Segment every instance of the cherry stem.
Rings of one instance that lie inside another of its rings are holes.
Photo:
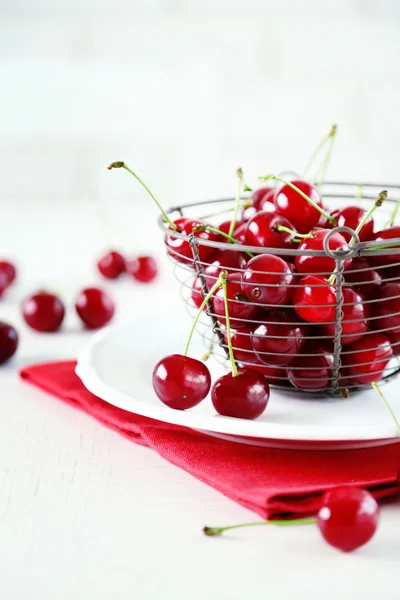
[[[218,229],[208,225],[194,225],[192,229],[192,233],[197,233],[202,231],[206,231],[206,230],[217,234],[220,235],[225,238],[230,242],[239,245],[241,245],[241,243],[230,235]],[[252,259],[255,255],[249,252],[246,252]]]
[[[395,207],[393,211],[388,224],[390,227],[394,225],[400,205],[400,198],[396,203]]]
[[[387,190],[382,190],[377,196],[373,205],[364,216],[358,225],[355,231],[356,234],[359,234],[362,229],[371,216],[377,208],[381,207],[383,203],[387,198],[388,194]],[[350,244],[354,242],[353,236],[350,241]]]
[[[328,137],[328,142],[329,146],[324,160],[321,165],[317,173],[315,178],[315,182],[316,186],[320,187],[324,184],[327,171],[331,157],[334,145],[337,128],[335,124],[332,128],[330,133]],[[318,180],[318,178],[319,177],[322,179]]]
[[[385,406],[392,418],[396,426],[397,430],[400,436],[400,424],[391,407],[389,403],[386,399],[381,390],[377,382],[372,382],[371,385],[372,387],[377,393],[383,402]]]
[[[234,211],[232,219],[230,225],[229,232],[228,232],[231,237],[234,232],[237,221],[237,216],[239,208],[241,197],[241,191],[243,179],[243,173],[241,168],[238,168],[236,172],[237,182],[237,188],[235,202]]]
[[[202,359],[204,362],[208,360],[213,352],[214,344],[214,340],[217,332],[213,331],[212,336],[210,340],[207,352],[203,355]]]
[[[278,224],[274,226],[274,230],[278,232],[285,232],[290,234],[293,236],[293,240],[294,242],[295,238],[300,238],[298,241],[300,242],[302,239],[315,237],[315,232],[316,231],[312,230],[307,234],[301,234],[285,226],[283,226]]]
[[[334,138],[336,132],[337,126],[333,125],[328,135],[323,138],[323,139],[314,151],[303,172],[303,177],[305,178],[307,173],[317,157],[321,151],[328,141]],[[328,159],[329,161],[329,157],[328,155]]]
[[[136,179],[143,187],[148,193],[156,204],[159,209],[163,215],[165,220],[174,231],[177,231],[177,227],[172,221],[160,204],[154,195],[148,187],[138,175],[133,171],[122,161],[117,161],[110,163],[107,168],[110,170],[114,168],[122,168],[126,170],[136,178]]]
[[[364,186],[363,184],[359,184],[357,187],[357,192],[355,196],[355,199],[362,199],[363,195],[363,190]]]
[[[224,302],[226,325],[226,329],[228,346],[229,354],[232,370],[232,376],[236,377],[239,375],[235,361],[233,351],[231,336],[231,332],[229,312],[228,301],[227,286],[227,282],[226,284],[228,274],[226,270],[220,273],[220,278],[222,278],[222,285],[224,297]]]
[[[246,527],[263,526],[267,525],[288,526],[305,525],[316,524],[318,520],[314,517],[309,518],[298,519],[288,520],[280,520],[266,521],[254,522],[239,524],[223,527],[203,527],[203,533],[207,536],[216,536],[220,535],[224,532],[229,530]]]
[[[210,299],[219,288],[221,287],[222,283],[223,274],[225,273],[227,278],[228,274],[227,271],[221,271],[218,279],[206,296],[203,301],[199,308],[192,325],[186,345],[183,354],[185,356],[187,356],[191,340],[198,321],[205,307]]]
[[[331,216],[320,207],[308,196],[292,183],[281,178],[273,174],[270,174],[259,178],[263,181],[275,180],[279,181],[288,186],[295,191],[302,197],[322,215],[328,220],[335,226],[337,225],[336,219]]]

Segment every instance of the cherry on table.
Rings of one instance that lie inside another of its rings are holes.
[[[200,361],[180,354],[174,354],[165,357],[158,362],[153,371],[152,381],[155,392],[159,399],[166,405],[171,408],[179,410],[183,410],[192,408],[201,402],[207,395],[211,386],[211,376],[208,367]]]
[[[259,417],[264,411],[268,403],[269,397],[269,385],[264,375],[255,368],[241,367],[238,370],[238,375],[234,376],[230,373],[224,375],[214,382],[211,392],[211,397],[213,405],[217,413],[224,416],[253,420]]]
[[[9,286],[9,281],[7,275],[4,271],[0,271],[0,298],[4,292]]]
[[[249,302],[248,298],[242,294],[241,285],[241,273],[231,273],[227,282],[228,308],[231,324],[234,329],[241,329],[250,325],[248,321],[254,319],[258,312],[258,307]],[[212,302],[214,313],[220,322],[226,326],[226,321],[224,297],[223,289],[221,287],[212,298]]]
[[[370,299],[375,296],[382,282],[382,277],[378,270],[374,269],[365,258],[354,258],[350,269],[348,269],[344,275],[345,278],[345,282],[351,284],[354,289],[362,294],[366,299]]]
[[[15,353],[17,349],[18,345],[18,336],[17,332],[14,327],[0,320],[0,365],[8,361]]]
[[[293,235],[284,231],[277,231],[277,225],[283,226],[295,232],[295,229],[290,221],[284,217],[275,213],[260,211],[247,223],[245,231],[245,243],[250,246],[257,246],[269,248],[286,248],[291,249],[295,247],[293,240]]]
[[[135,279],[140,282],[145,283],[149,283],[155,279],[158,273],[158,266],[157,262],[153,257],[149,256],[139,256],[134,259],[127,261],[126,265],[126,269],[129,274]]]
[[[121,274],[125,272],[125,260],[121,253],[114,250],[111,250],[100,259],[97,264],[97,267],[100,273],[105,277],[109,279],[114,279],[118,278]]]
[[[274,202],[277,212],[291,222],[296,230],[301,233],[308,233],[318,222],[320,218],[320,212],[306,201],[300,194],[285,183],[277,192],[274,198]],[[322,199],[316,188],[306,181],[300,180],[294,180],[291,183],[301,190],[304,194],[311,198],[322,210],[323,207]]]
[[[75,304],[76,312],[88,329],[95,329],[105,326],[112,318],[115,311],[115,305],[111,297],[102,290],[98,288],[85,288],[79,295]]]
[[[375,333],[366,335],[346,349],[342,356],[344,366],[343,373],[355,383],[362,384],[366,384],[374,382],[382,378],[385,369],[390,360],[393,356],[393,350],[388,337],[382,333]]]
[[[280,309],[271,312],[266,316],[265,320],[258,325],[251,334],[251,345],[259,360],[269,365],[287,365],[295,359],[297,354],[301,353],[308,331],[306,323],[302,322],[293,310],[288,310]]]
[[[0,260],[0,272],[4,273],[7,279],[9,286],[15,280],[17,273],[17,271],[15,265],[9,261],[5,260]]]
[[[322,390],[330,386],[334,361],[333,352],[331,346],[317,341],[309,341],[304,350],[304,354],[298,356],[287,369],[287,378],[293,386],[299,389],[311,389],[315,391]]]
[[[295,263],[296,268],[299,273],[312,273],[328,275],[334,271],[336,264],[335,260],[331,257],[326,255],[322,256],[306,256],[296,255]],[[297,250],[306,251],[324,251],[324,241],[326,236],[332,232],[326,229],[321,229],[314,232],[312,236],[303,240]],[[340,249],[348,245],[342,233],[336,232],[332,234],[329,241],[329,248],[333,251]],[[349,258],[344,261],[344,269],[349,268],[352,262],[352,258]]]
[[[242,293],[252,301],[261,304],[273,306],[284,304],[288,304],[292,296],[294,288],[290,286],[294,283],[295,277],[293,271],[289,264],[278,256],[267,254],[261,254],[251,259],[247,264],[245,269],[242,274],[242,281],[241,285]]]
[[[368,491],[352,486],[342,486],[331,489],[324,494],[317,518],[317,525],[324,539],[332,546],[346,552],[350,552],[366,544],[374,535],[378,527],[380,512],[378,504]]]
[[[27,298],[22,305],[22,312],[25,322],[33,329],[40,332],[55,332],[61,327],[65,314],[65,308],[63,303],[59,297],[53,294],[46,292],[40,292]]]
[[[316,275],[309,275],[302,278],[298,281],[298,286],[295,290],[292,301],[296,312],[300,317],[306,321],[317,323],[325,323],[335,320],[335,314],[336,296],[334,286],[329,284],[327,279]]]
[[[370,305],[366,303],[365,298],[353,288],[342,287],[343,301],[342,309],[343,313],[342,324],[342,332],[341,341],[342,345],[347,345],[352,344],[358,340],[369,330],[370,316]],[[335,323],[327,323],[322,325],[321,329],[325,335],[334,337],[335,333]]]
[[[336,219],[338,228],[339,227],[347,226],[355,231],[368,211],[359,206],[348,206],[343,208],[334,210],[331,214],[332,217]],[[372,217],[369,218],[362,227],[358,234],[360,241],[370,241],[373,237],[374,222]],[[341,235],[345,238],[346,242],[350,242],[352,236],[347,232],[342,232]]]

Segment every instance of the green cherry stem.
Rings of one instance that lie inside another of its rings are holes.
[[[192,233],[197,233],[202,231],[206,231],[206,230],[217,234],[220,235],[228,240],[228,241],[237,245],[241,245],[241,243],[230,235],[218,229],[208,225],[194,225],[192,229]],[[249,252],[246,252],[251,258],[255,255]]]
[[[243,178],[243,173],[241,168],[238,168],[236,172],[237,182],[237,187],[235,201],[234,211],[229,230],[229,234],[231,237],[234,232],[237,221],[237,216],[239,208],[241,198],[241,194]]]
[[[214,344],[214,340],[217,332],[213,331],[212,336],[209,343],[207,352],[202,356],[202,359],[204,362],[208,360],[213,352]]]
[[[328,148],[324,160],[321,165],[316,175],[315,180],[316,186],[320,187],[324,184],[327,170],[330,162],[334,145],[337,128],[337,125],[333,125],[330,133],[328,136]]]
[[[357,187],[357,192],[355,196],[355,199],[362,199],[363,195],[363,190],[364,186],[363,184],[359,184]]]
[[[227,285],[228,271],[221,271],[220,277],[222,280],[222,285],[224,297],[224,302],[226,325],[226,329],[228,346],[229,354],[232,370],[232,376],[236,377],[239,375],[235,361],[233,351],[231,336],[231,332],[229,312],[228,301],[227,289]]]
[[[330,215],[320,207],[308,196],[303,192],[295,185],[291,182],[285,180],[273,174],[270,174],[259,178],[263,181],[275,180],[279,181],[288,186],[295,191],[321,214],[335,226],[337,225],[336,219]]]
[[[383,402],[385,406],[392,418],[396,426],[397,430],[400,436],[400,424],[389,403],[386,399],[379,386],[376,382],[372,382],[371,384],[372,388],[376,391],[380,398]]]
[[[316,524],[317,519],[313,517],[309,518],[298,519],[288,520],[280,520],[266,521],[254,522],[239,524],[223,527],[203,527],[203,533],[207,536],[217,536],[222,534],[223,532],[235,529],[247,527],[263,526],[267,525],[288,526],[305,525]]]
[[[136,178],[136,179],[143,187],[151,197],[163,215],[165,220],[174,231],[177,231],[177,227],[171,220],[154,195],[148,187],[138,175],[133,171],[122,161],[116,161],[109,164],[107,168],[110,170],[114,168],[122,168],[126,170]]]
[[[203,300],[202,304],[200,306],[193,322],[185,348],[183,354],[185,356],[187,356],[190,344],[198,321],[204,309],[208,302],[217,290],[221,287],[223,274],[226,273],[226,278],[228,274],[226,271],[221,271],[220,275],[216,282]]]
[[[328,141],[329,141],[335,136],[336,130],[337,129],[336,125],[333,125],[328,135],[323,138],[320,143],[314,151],[309,160],[303,172],[303,177],[305,178],[307,174],[315,160],[322,150]]]
[[[285,232],[291,234],[293,238],[293,241],[298,241],[302,241],[302,239],[315,237],[315,232],[316,231],[312,230],[307,234],[301,234],[285,226],[278,224],[274,226],[274,230],[278,232]],[[298,239],[295,240],[295,238],[300,238],[297,240]]]
[[[400,207],[400,198],[396,203],[395,207],[393,211],[388,224],[390,227],[394,225],[396,220],[397,214]]]
[[[358,235],[368,220],[377,208],[381,207],[383,203],[387,198],[388,194],[387,190],[382,190],[377,196],[371,208],[369,209],[360,222],[355,231]],[[354,238],[350,239],[350,243],[354,243]]]

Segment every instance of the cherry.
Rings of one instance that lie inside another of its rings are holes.
[[[295,232],[295,230],[291,222],[284,217],[274,213],[259,211],[247,224],[245,234],[245,244],[252,246],[257,246],[269,248],[294,248],[293,238],[292,234],[285,232],[281,232],[276,229],[278,225],[286,227]],[[236,231],[236,236],[239,234]]]
[[[269,365],[287,365],[295,359],[296,355],[300,353],[304,344],[308,331],[307,325],[301,321],[294,311],[290,310],[279,309],[269,313],[264,321],[259,324],[254,330],[251,335],[251,343],[257,357],[260,361]]]
[[[282,186],[275,196],[274,202],[277,212],[288,219],[293,225],[295,229],[301,233],[308,233],[318,222],[320,218],[320,212],[306,201],[299,193],[286,184]],[[322,199],[316,188],[306,181],[297,180],[290,182],[301,190],[304,194],[311,198],[322,210],[323,207]]]
[[[256,419],[263,413],[268,403],[269,397],[269,385],[264,375],[254,368],[248,368],[240,367],[237,371],[237,376],[230,373],[219,378],[214,384],[211,391],[211,397],[213,405],[217,413],[225,416],[246,419]]]
[[[322,498],[322,504],[317,516],[317,525],[324,539],[332,546],[346,552],[350,552],[367,543],[374,535],[378,526],[380,513],[378,504],[368,491],[353,486],[342,486],[327,491]]]
[[[363,294],[365,298],[369,299],[375,296],[382,282],[382,278],[380,274],[377,270],[373,269],[365,258],[354,258],[351,266],[351,270],[347,270],[345,274],[345,279],[346,283],[350,283],[355,290]]]
[[[251,197],[254,206],[259,207],[263,200],[266,196],[270,196],[271,192],[274,193],[274,189],[268,186],[264,186],[252,191]]]
[[[334,271],[336,264],[334,259],[328,256],[302,256],[296,255],[295,263],[296,268],[299,273],[319,273],[328,275]],[[298,248],[301,251],[324,251],[323,241],[330,232],[328,229],[321,229],[313,233],[312,237],[306,238],[302,241]],[[341,234],[337,232],[332,234],[329,241],[329,248],[333,251],[347,246],[347,242]],[[344,269],[348,268],[352,262],[352,258],[344,260]]]
[[[4,322],[0,321],[0,364],[3,364],[9,360],[15,353],[17,349],[18,345],[18,335],[15,329],[10,325]]]
[[[248,327],[238,330],[231,330],[231,339],[233,352],[235,360],[241,362],[252,362],[255,355],[254,354],[250,336],[252,330]],[[221,331],[224,337],[225,343],[228,344],[227,331],[225,327],[221,327]]]
[[[286,375],[285,368],[271,365],[267,365],[258,359],[256,355],[254,355],[254,365],[245,365],[249,368],[253,368],[257,371],[264,375],[268,380],[272,380],[272,383],[275,383],[281,379],[285,378],[286,380]]]
[[[342,345],[347,345],[352,344],[361,338],[369,330],[370,307],[365,301],[364,297],[353,289],[348,287],[343,287],[343,305],[342,332],[341,341]],[[334,337],[335,333],[335,323],[327,323],[322,326],[322,330],[326,335]]]
[[[158,265],[156,261],[153,257],[149,256],[140,256],[136,258],[127,262],[126,267],[127,272],[133,276],[133,278],[140,282],[144,283],[148,283],[154,280],[158,273]]]
[[[191,247],[188,241],[174,237],[174,233],[170,226],[170,230],[165,236],[165,243],[167,247],[167,253],[173,258],[179,262],[193,262],[193,255]],[[176,227],[178,232],[186,236],[190,236],[193,232],[194,227],[203,225],[205,224],[198,220],[181,217],[174,221],[174,226]],[[216,233],[205,230],[203,231],[194,232],[194,236],[204,240],[217,241],[221,238]],[[198,250],[200,261],[206,261],[206,260],[214,250],[211,246],[199,245]]]
[[[278,256],[267,254],[261,254],[251,259],[247,264],[246,268],[242,274],[242,282],[241,287],[242,293],[246,296],[253,302],[266,305],[267,304],[274,306],[288,303],[293,293],[294,274],[290,266],[283,259]]]
[[[334,357],[330,348],[326,345],[319,342],[314,342],[310,341],[304,350],[304,354],[297,357],[287,369],[287,378],[294,387],[301,389],[311,389],[315,391],[329,387],[332,374],[332,369],[334,361]]]
[[[202,290],[202,283],[200,278],[196,277],[193,282],[192,286],[191,297],[194,304],[199,309],[203,301],[203,297],[201,292]],[[204,307],[204,310],[207,310],[207,307]]]
[[[400,248],[400,245],[396,246],[389,246],[393,251],[392,253],[385,255],[371,255],[368,260],[373,264],[379,266],[386,265],[390,265],[400,260],[400,251],[396,253],[396,249]],[[400,226],[394,226],[388,228],[384,230],[379,231],[374,234],[373,238],[378,244],[383,246],[392,240],[400,237]]]
[[[115,279],[119,277],[125,270],[125,260],[123,256],[119,252],[112,250],[106,254],[98,261],[97,266],[100,273],[105,277],[109,279]]]
[[[260,202],[257,203],[244,208],[241,214],[241,224],[248,222],[257,212],[261,211],[273,213],[277,213],[271,197],[271,192],[266,194],[266,196],[262,197]]]
[[[63,303],[56,295],[45,292],[40,292],[31,296],[24,301],[22,305],[22,311],[24,319],[29,326],[33,329],[40,332],[54,332],[58,330],[62,324],[65,314],[65,308]]]
[[[9,286],[9,281],[7,275],[5,271],[0,270],[0,297],[1,297],[3,293]]]
[[[257,313],[257,307],[250,303],[248,299],[242,294],[241,285],[241,273],[231,273],[227,282],[228,308],[230,314],[232,327],[236,329],[240,329],[248,326],[248,320],[254,319]],[[220,288],[216,293],[212,299],[212,303],[215,315],[222,324],[226,324],[225,306],[223,290]]]
[[[0,272],[4,273],[7,279],[9,285],[15,280],[17,272],[15,266],[10,262],[5,260],[1,260],[0,263]]]
[[[330,214],[337,222],[337,226],[341,227],[345,226],[350,228],[355,231],[360,224],[367,213],[367,211],[358,206],[347,206],[347,207],[335,210]],[[374,222],[370,216],[358,233],[360,241],[366,241],[371,240],[373,236]],[[343,232],[341,235],[345,238],[346,242],[350,242],[352,236],[348,232]]]
[[[374,317],[376,317],[374,324],[376,329],[386,329],[385,334],[391,342],[400,335],[400,283],[396,282],[392,282],[382,285],[379,291],[379,302],[375,302],[372,304]]]
[[[157,363],[153,371],[152,381],[155,392],[160,400],[165,404],[171,408],[181,410],[192,408],[201,402],[207,395],[211,386],[211,376],[209,370],[205,364],[198,360],[179,354],[174,354],[165,357]]]
[[[226,270],[230,273],[234,272],[238,269],[243,269],[246,263],[246,259],[244,254],[238,251],[232,250],[216,250],[208,259],[210,262],[204,270],[204,274],[208,289],[211,289],[212,285],[216,282],[222,269]],[[201,294],[202,286],[201,279],[196,277],[192,286],[192,299],[195,305],[198,307],[202,304],[203,298]],[[208,310],[206,306],[204,310]]]
[[[231,221],[229,220],[223,222],[218,226],[218,230],[226,234],[229,234],[230,229],[231,225]],[[234,233],[236,232],[243,223],[241,221],[237,221],[234,229]]]
[[[322,277],[314,275],[309,275],[300,279],[298,286],[295,290],[292,301],[296,312],[301,318],[307,321],[317,323],[324,323],[335,320],[335,313],[336,297],[333,285],[329,285],[328,280]]]
[[[236,230],[235,228],[234,237],[235,239],[242,244],[247,244],[246,239],[247,223],[245,223],[240,225]]]
[[[94,329],[102,327],[108,323],[113,317],[115,310],[115,304],[108,294],[98,288],[85,288],[79,295],[75,304],[76,311],[79,316],[88,329]]]
[[[390,360],[393,356],[393,352],[388,337],[381,333],[373,333],[362,338],[349,347],[349,352],[343,355],[344,368],[343,371],[354,383],[365,384],[374,382],[382,378],[384,370]]]

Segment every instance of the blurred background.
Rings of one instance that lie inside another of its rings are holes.
[[[164,206],[234,193],[236,167],[242,166],[250,184],[261,174],[291,169],[301,171],[318,142],[335,122],[340,127],[328,177],[361,181],[400,181],[398,152],[400,84],[400,1],[393,0],[117,0],[0,0],[0,166],[0,253],[22,259],[26,275],[39,260],[44,278],[55,277],[48,255],[60,259],[60,280],[89,277],[92,256],[118,243],[133,251],[162,253],[162,241],[155,224],[157,209],[127,172],[105,170],[111,160],[124,160],[144,178]]]

